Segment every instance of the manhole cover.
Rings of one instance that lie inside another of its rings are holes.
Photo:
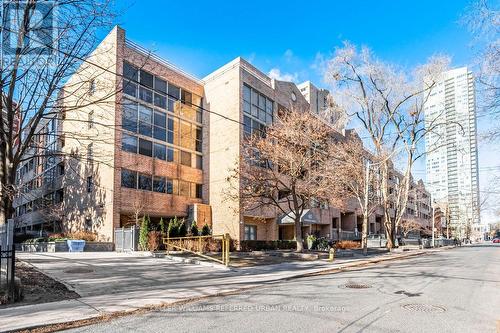
[[[367,284],[359,283],[348,283],[344,285],[343,284],[343,288],[356,289],[362,289],[371,288],[371,286]]]
[[[406,310],[417,312],[432,313],[442,313],[446,311],[447,310],[443,307],[429,304],[404,304],[406,305],[402,305],[402,308]]]
[[[82,267],[80,268],[74,268],[63,271],[66,273],[73,274],[75,274],[91,273],[94,271],[91,269]]]

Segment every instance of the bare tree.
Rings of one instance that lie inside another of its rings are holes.
[[[481,114],[493,116],[493,119],[500,120],[500,39],[499,35],[500,29],[500,9],[498,4],[493,1],[483,0],[475,0],[467,10],[464,20],[474,38],[472,45],[476,48],[478,72],[479,103],[481,111]],[[495,126],[487,133],[486,138],[492,140],[496,140],[500,138],[500,126]]]
[[[367,140],[377,160],[381,177],[381,195],[384,212],[384,224],[388,248],[393,248],[395,244],[395,231],[403,216],[406,207],[411,180],[411,171],[416,160],[421,156],[418,152],[426,132],[433,130],[442,119],[436,116],[436,123],[425,124],[423,115],[424,105],[449,59],[442,57],[431,58],[429,63],[410,71],[404,70],[376,59],[368,48],[364,47],[360,50],[346,42],[344,47],[337,49],[333,57],[329,62],[325,75],[332,83],[335,99],[341,108],[347,112],[352,121],[362,129],[362,133],[367,135]],[[402,159],[404,168],[402,174],[395,179],[392,170],[392,162],[396,157]]]
[[[379,173],[373,171],[372,167],[378,163],[372,155],[365,149],[361,140],[353,131],[342,140],[340,140],[331,146],[331,151],[335,157],[332,161],[335,166],[334,171],[330,175],[332,178],[332,193],[339,198],[354,198],[363,215],[362,234],[362,243],[363,253],[367,255],[368,222],[369,218],[376,210],[380,205]],[[348,204],[348,200],[343,204]]]
[[[236,208],[256,216],[276,216],[277,212],[294,219],[294,234],[297,245],[297,251],[303,251],[303,239],[301,225],[301,219],[305,209],[309,208],[312,202],[332,202],[339,199],[332,196],[332,177],[329,177],[333,169],[329,148],[335,131],[306,110],[292,110],[282,112],[275,118],[275,122],[264,131],[246,136],[240,159],[228,178],[229,186],[225,194],[227,199],[239,202],[241,206]]]
[[[2,17],[2,35],[4,42],[0,72],[0,162],[0,224],[13,215],[13,198],[20,193],[16,181],[16,171],[24,161],[34,158],[44,160],[62,155],[61,153],[43,144],[48,137],[52,140],[82,140],[71,132],[63,133],[52,133],[49,125],[47,131],[39,131],[52,119],[61,120],[67,112],[81,109],[93,105],[109,103],[109,97],[116,93],[116,87],[100,86],[105,84],[97,78],[104,73],[109,72],[114,63],[108,67],[95,64],[88,61],[97,43],[97,31],[110,28],[114,17],[110,0],[73,0],[50,2],[30,0],[26,1],[10,1],[4,5],[4,11]],[[91,121],[86,114],[83,118],[65,120],[84,123]],[[93,74],[70,78],[76,71]],[[73,157],[85,156],[85,152],[72,152]],[[94,71],[84,71],[85,67],[93,67]],[[96,134],[95,140],[107,140]],[[93,98],[87,97],[97,91]]]

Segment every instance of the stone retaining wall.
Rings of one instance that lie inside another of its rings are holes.
[[[24,243],[16,244],[16,250],[24,252],[68,252],[69,250],[68,246],[66,241],[55,241],[53,242],[43,242],[28,244]],[[86,242],[84,249],[84,252],[108,252],[114,250],[114,243],[110,242]]]

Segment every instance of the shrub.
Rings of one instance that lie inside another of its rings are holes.
[[[183,219],[179,221],[178,233],[179,237],[185,237],[187,234],[187,224],[184,219]]]
[[[329,239],[328,239],[324,237],[321,237],[316,240],[315,248],[318,250],[323,251],[327,251],[329,248],[330,243]]]
[[[196,223],[197,222],[193,220],[190,230],[191,235],[194,236],[198,236],[199,234],[198,228]]]
[[[175,217],[169,221],[167,232],[168,237],[178,237],[179,233],[179,222],[177,218],[178,217]]]
[[[164,235],[166,231],[164,219],[163,221],[163,218],[160,218],[160,222],[159,223],[161,235]]]
[[[360,248],[360,242],[348,240],[342,240],[336,243],[336,248],[339,249],[353,249]]]
[[[159,231],[152,231],[148,233],[148,250],[151,251],[156,251],[159,249],[161,242],[161,232]]]
[[[148,242],[149,222],[149,217],[146,216],[142,218],[142,220],[141,225],[139,233],[139,249],[145,252],[148,248]]]
[[[201,232],[201,236],[207,236],[212,234],[210,227],[209,228],[208,224],[205,224],[202,228]]]
[[[74,232],[70,232],[65,234],[66,238],[69,239],[81,240],[90,241],[96,241],[97,239],[97,234],[89,231],[76,231]]]

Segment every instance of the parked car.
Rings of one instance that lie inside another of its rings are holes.
[[[492,241],[492,243],[500,243],[500,238],[494,238]]]

